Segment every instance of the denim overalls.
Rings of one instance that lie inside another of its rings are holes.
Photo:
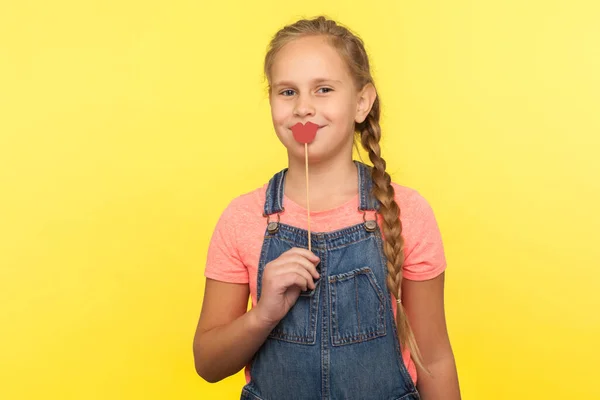
[[[387,271],[380,230],[374,219],[366,218],[366,214],[373,215],[380,205],[371,194],[372,183],[370,167],[355,160],[358,172],[360,206],[358,211],[364,215],[365,222],[332,232],[311,234],[312,251],[321,259],[318,269],[320,274],[314,290],[302,292],[296,303],[273,330],[253,358],[250,371],[251,381],[243,387],[241,399],[267,400],[321,399],[342,400],[415,400],[420,398],[403,361],[391,304],[391,298],[385,282]],[[264,212],[269,221],[260,256],[257,280],[257,298],[261,297],[262,279],[265,265],[293,247],[308,248],[307,231],[278,222],[278,213],[283,211],[283,197],[286,168],[273,177],[268,184]]]

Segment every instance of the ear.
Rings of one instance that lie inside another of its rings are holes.
[[[367,83],[358,94],[357,103],[357,108],[355,118],[355,122],[359,124],[363,122],[367,117],[370,111],[377,96],[376,90],[373,84]]]

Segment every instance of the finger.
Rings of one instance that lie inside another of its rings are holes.
[[[307,269],[300,265],[294,263],[290,263],[283,267],[278,270],[276,275],[280,277],[284,275],[292,274],[296,274],[300,275],[308,282],[308,286],[313,290],[316,286],[313,277]]]
[[[320,261],[319,257],[311,251],[301,248],[296,247],[292,248],[283,254],[296,254],[302,256],[307,259],[311,261],[315,265],[319,263]]]
[[[281,259],[282,263],[289,264],[295,263],[301,266],[311,273],[314,279],[319,279],[320,275],[316,268],[315,264],[307,259],[302,255],[294,254],[290,254]]]
[[[308,282],[306,278],[300,274],[296,273],[290,273],[285,276],[285,278],[281,280],[283,281],[286,288],[291,288],[289,287],[295,286],[299,288],[304,291],[308,291]]]

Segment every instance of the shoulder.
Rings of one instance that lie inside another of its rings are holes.
[[[226,282],[239,283],[249,283],[247,264],[249,265],[247,254],[245,249],[261,237],[259,230],[262,217],[260,198],[264,188],[258,188],[252,191],[238,196],[231,200],[222,212],[214,229],[209,245],[205,270],[205,277]]]
[[[223,211],[223,217],[243,217],[251,215],[256,215],[257,213],[262,216],[262,210],[265,198],[267,184],[264,185],[249,192],[244,193],[232,199]]]
[[[395,199],[400,208],[400,218],[402,222],[402,234],[405,240],[405,262],[403,266],[403,273],[405,278],[418,281],[431,279],[437,276],[445,270],[446,266],[445,254],[441,234],[433,211],[428,201],[415,189],[393,183],[395,194]]]
[[[280,170],[270,176],[270,179],[258,187],[248,192],[243,193],[232,199],[224,210],[223,214],[227,216],[247,216],[254,217],[258,216],[262,218],[263,214],[267,190],[270,182],[279,174],[284,170]]]
[[[418,219],[433,212],[429,202],[423,195],[415,189],[392,182],[395,194],[395,199],[401,210],[401,218]]]
[[[258,224],[262,219],[264,198],[266,191],[266,184],[249,192],[239,195],[231,200],[222,211],[215,226],[213,236],[222,238],[229,237],[231,241],[239,241],[239,235],[245,232],[244,226]]]
[[[214,228],[209,248],[209,259],[212,253],[216,254],[239,255],[240,250],[246,242],[251,241],[256,235],[255,227],[259,227],[263,219],[261,202],[260,201],[262,192],[264,197],[264,188],[261,187],[233,198],[221,213]]]

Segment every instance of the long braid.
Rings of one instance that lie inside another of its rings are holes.
[[[373,165],[372,172],[373,186],[373,194],[380,204],[379,212],[383,219],[382,224],[384,238],[383,249],[387,259],[387,268],[388,272],[386,282],[388,288],[397,300],[396,323],[400,342],[402,346],[407,345],[410,350],[414,360],[420,368],[428,372],[423,363],[422,358],[403,306],[401,302],[402,274],[402,266],[404,262],[404,240],[402,236],[402,223],[400,217],[400,209],[395,200],[395,192],[391,182],[391,178],[386,169],[386,162],[381,156],[381,151],[379,143],[381,138],[379,98],[377,96],[370,112],[364,122],[356,127],[360,134],[361,144],[368,153],[370,161]]]

